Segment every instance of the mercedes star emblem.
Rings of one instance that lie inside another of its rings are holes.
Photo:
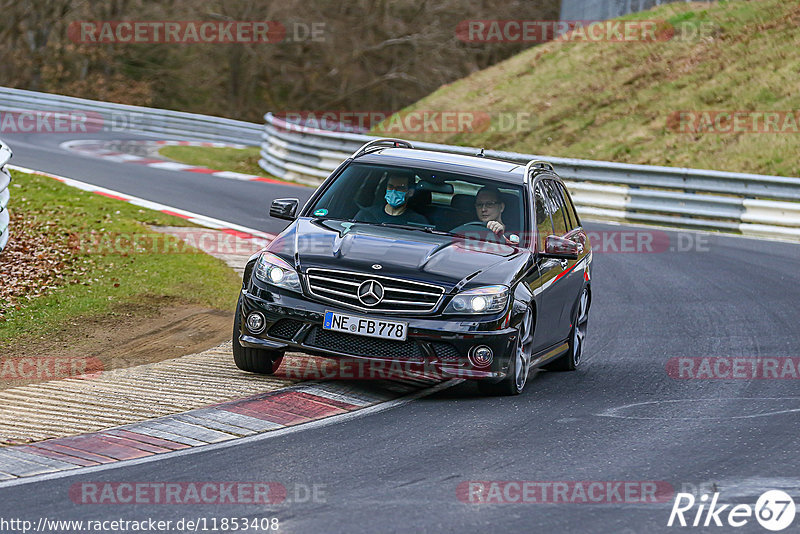
[[[375,306],[382,301],[384,294],[384,288],[377,280],[367,280],[359,286],[357,293],[359,301],[366,306]]]

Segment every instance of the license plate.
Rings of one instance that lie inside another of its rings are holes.
[[[389,340],[401,341],[405,341],[407,337],[407,323],[381,320],[358,316],[342,314],[330,311],[326,311],[324,318],[323,329]]]

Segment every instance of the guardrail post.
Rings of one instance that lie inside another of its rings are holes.
[[[10,191],[9,187],[11,179],[10,173],[5,166],[10,159],[12,155],[11,149],[0,140],[0,253],[4,249],[9,239],[10,233],[10,218],[8,210],[8,205],[10,198]]]

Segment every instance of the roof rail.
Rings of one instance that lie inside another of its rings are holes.
[[[405,140],[389,138],[383,138],[379,139],[375,139],[366,143],[357,150],[351,157],[354,159],[369,152],[372,149],[389,147],[390,148],[413,148],[412,144]]]
[[[538,169],[544,170],[548,170],[554,172],[554,166],[548,162],[540,160],[532,160],[525,166],[524,177],[524,183],[527,184],[530,175]]]

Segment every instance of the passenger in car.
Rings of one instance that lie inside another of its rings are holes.
[[[394,173],[388,177],[384,204],[363,208],[356,214],[355,219],[360,222],[375,223],[389,223],[402,224],[413,223],[426,225],[430,224],[426,217],[408,208],[408,201],[414,193],[415,180],[413,174],[406,174]]]

